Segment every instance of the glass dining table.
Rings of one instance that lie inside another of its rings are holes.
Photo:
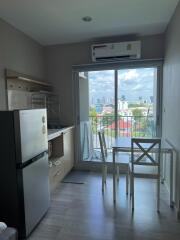
[[[131,154],[131,137],[117,137],[119,138],[115,138],[114,142],[111,147],[112,147],[113,161],[113,202],[116,203],[116,153],[119,152],[126,153],[124,152]],[[172,147],[161,147],[161,156],[163,156],[163,154],[169,154],[170,156],[169,161],[170,159],[170,167],[169,171],[170,175],[170,206],[173,207],[173,187],[174,189],[173,182],[173,152],[174,152]],[[164,159],[165,158],[161,157],[161,181],[163,184],[165,174],[164,171]]]

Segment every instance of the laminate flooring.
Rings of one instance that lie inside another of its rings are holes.
[[[85,184],[60,183],[60,184],[53,193],[51,197],[51,205],[46,215],[28,239],[29,240],[180,240],[180,222],[177,221],[175,211],[169,207],[169,200],[167,192],[164,185],[161,185],[161,210],[159,214],[156,211],[156,183],[154,180],[144,179],[135,179],[135,207],[134,214],[132,214],[130,201],[125,192],[125,177],[121,175],[118,187],[117,200],[116,206],[113,205],[112,192],[112,175],[108,175],[107,186],[104,194],[102,194],[101,187],[101,174],[89,172]]]

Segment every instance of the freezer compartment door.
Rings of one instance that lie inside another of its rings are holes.
[[[22,163],[34,157],[48,149],[47,130],[47,116],[46,109],[34,109],[30,110],[23,110],[19,111],[19,124],[20,131],[21,159]]]
[[[23,190],[24,192],[24,204],[25,220],[26,236],[28,236],[35,226],[36,226],[48,209],[50,202],[49,181],[49,176],[48,156],[46,153],[43,157],[22,169]]]

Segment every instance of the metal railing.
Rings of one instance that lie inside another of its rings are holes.
[[[151,137],[156,135],[155,124],[154,117],[152,116],[118,116],[117,121],[117,131],[115,128],[116,124],[115,123],[115,117],[110,115],[108,116],[89,116],[89,120],[92,132],[93,138],[93,144],[94,148],[99,148],[98,130],[102,129],[103,128],[105,132],[105,135],[107,147],[111,147],[113,143],[115,136],[116,133],[118,137]]]

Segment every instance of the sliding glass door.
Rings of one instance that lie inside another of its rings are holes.
[[[123,137],[151,137],[157,135],[156,123],[157,117],[157,107],[156,109],[157,101],[157,68],[133,68],[127,69],[118,70],[117,97],[117,120],[118,136]]]
[[[86,161],[99,161],[100,153],[100,149],[98,135],[98,130],[104,128],[107,146],[110,150],[115,137],[150,137],[158,135],[159,118],[160,106],[160,99],[158,80],[158,67],[132,67],[130,68],[118,68],[94,71],[90,70],[85,72],[79,72],[78,87],[79,116],[80,146],[80,150],[81,160]]]
[[[79,73],[79,88],[80,122],[80,130],[81,154],[82,160],[90,161],[99,160],[99,150],[100,148],[98,136],[98,131],[103,128],[105,131],[107,146],[111,146],[114,134],[115,129],[112,129],[109,127],[114,125],[115,119],[115,76],[114,78],[115,70],[105,70],[101,71],[89,71],[85,73]]]

